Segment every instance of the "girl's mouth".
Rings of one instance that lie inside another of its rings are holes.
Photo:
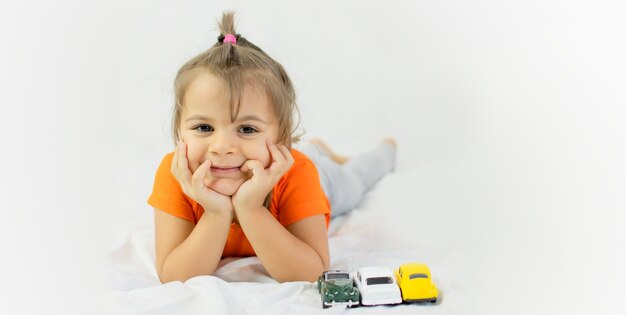
[[[222,167],[218,166],[214,167],[212,165],[211,170],[211,172],[215,174],[229,174],[241,172],[240,167]]]

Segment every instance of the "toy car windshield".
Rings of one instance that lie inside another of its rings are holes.
[[[326,279],[328,280],[343,279],[350,279],[348,274],[346,273],[327,273],[326,275]]]
[[[388,284],[394,283],[393,282],[393,280],[389,277],[374,277],[366,279],[366,284],[369,285]]]
[[[428,276],[425,274],[421,273],[417,273],[415,274],[411,274],[409,278],[409,279],[424,278],[428,279]]]

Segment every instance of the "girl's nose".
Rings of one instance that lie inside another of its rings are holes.
[[[235,144],[233,138],[228,135],[224,133],[217,133],[217,132],[212,135],[211,143],[209,147],[210,152],[215,154],[222,155],[233,153],[235,148]]]

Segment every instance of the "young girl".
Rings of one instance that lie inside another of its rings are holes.
[[[175,80],[175,104],[172,123],[174,138],[177,143],[175,151],[166,155],[157,171],[153,191],[148,202],[155,210],[156,265],[161,282],[184,281],[194,276],[212,274],[222,257],[257,255],[271,277],[279,281],[313,281],[330,266],[327,231],[331,210],[336,215],[355,207],[369,188],[393,168],[395,161],[395,141],[387,140],[373,151],[348,160],[335,154],[320,140],[305,144],[300,151],[291,147],[298,140],[294,133],[295,94],[290,80],[283,67],[259,48],[235,32],[233,13],[223,15],[220,25],[222,33],[213,47],[187,62],[179,71]]]

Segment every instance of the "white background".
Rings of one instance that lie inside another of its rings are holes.
[[[407,218],[427,218],[430,211],[450,212],[449,221],[436,223],[436,238],[463,239],[465,233],[479,233],[466,224],[481,222],[486,237],[500,243],[504,251],[516,247],[518,254],[556,253],[558,261],[540,261],[528,270],[546,270],[536,284],[549,283],[553,272],[588,278],[580,290],[611,288],[594,296],[602,311],[616,312],[617,298],[626,296],[626,286],[614,282],[624,278],[626,242],[626,96],[626,10],[622,1],[329,1],[142,1],[3,1],[0,5],[0,132],[3,148],[0,163],[0,232],[2,307],[17,312],[60,310],[64,312],[101,303],[90,289],[98,288],[98,261],[116,241],[110,238],[111,230],[132,229],[133,222],[151,221],[151,210],[146,203],[155,171],[163,155],[172,149],[169,128],[174,74],[185,61],[212,45],[218,35],[216,21],[225,9],[237,10],[237,30],[284,65],[295,84],[306,137],[322,137],[341,152],[353,154],[390,135],[399,139],[399,166],[419,165],[425,172],[407,191],[421,198],[406,198]],[[542,240],[540,247],[525,248],[521,234]]]

